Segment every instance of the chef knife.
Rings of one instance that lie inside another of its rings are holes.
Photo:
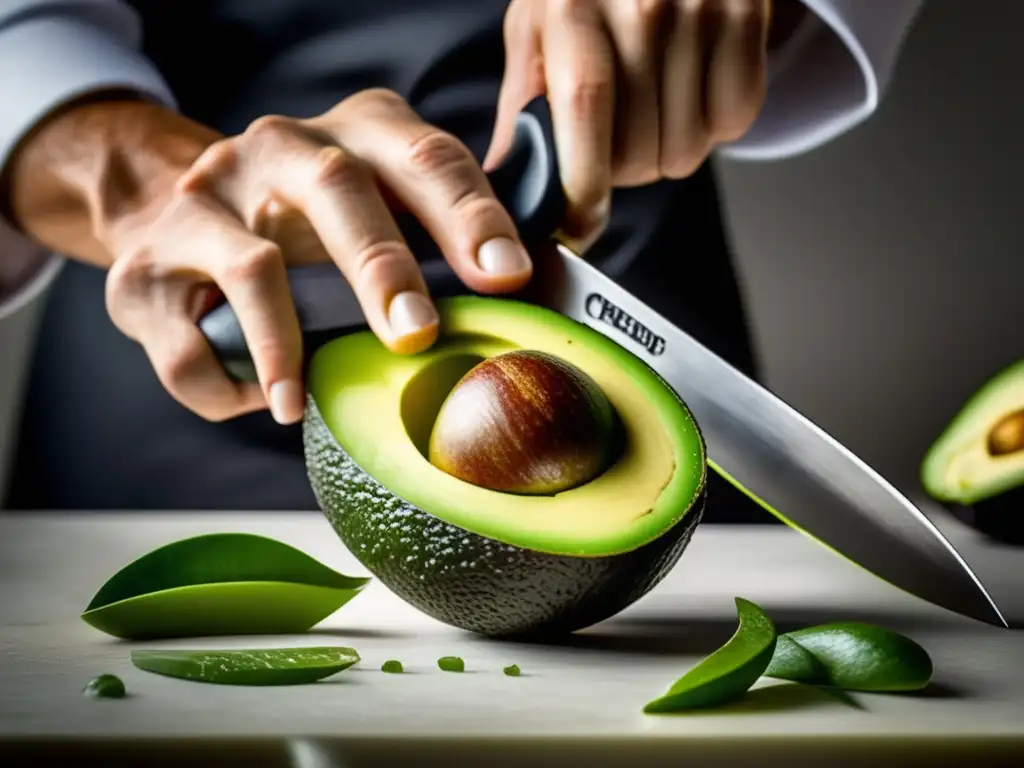
[[[606,335],[642,359],[678,393],[697,419],[706,441],[710,467],[779,519],[899,589],[963,615],[1001,626],[1009,626],[978,577],[933,523],[891,484],[808,418],[685,333],[558,241],[558,227],[565,209],[546,100],[539,96],[519,114],[512,148],[501,166],[489,174],[493,189],[516,220],[521,237],[534,256],[534,275],[524,292],[508,297],[548,307]],[[354,295],[333,263],[290,269],[289,281],[309,357],[320,341],[367,325]],[[256,376],[240,327],[229,305],[222,304],[200,320],[200,327],[227,370],[238,379],[255,380]],[[425,277],[434,297],[469,293],[441,258],[423,264]],[[399,225],[417,256],[438,255],[436,246],[417,222],[407,215]]]

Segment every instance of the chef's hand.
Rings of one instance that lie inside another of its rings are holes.
[[[494,136],[483,167],[488,170],[502,159],[512,140],[515,116],[533,97],[546,92],[551,108],[561,172],[572,212],[562,231],[581,250],[589,246],[606,225],[612,188],[649,184],[665,178],[680,179],[693,173],[717,145],[740,138],[756,119],[765,96],[770,0],[512,0],[504,20],[506,63]]]
[[[13,199],[15,213],[25,230],[58,251],[109,267],[105,300],[113,323],[142,346],[163,385],[178,401],[207,420],[221,420],[268,407],[280,423],[295,423],[303,414],[302,339],[285,272],[286,265],[332,260],[354,289],[373,332],[392,350],[409,354],[431,346],[438,332],[438,317],[419,267],[398,229],[391,211],[404,208],[423,223],[462,282],[480,293],[503,293],[524,287],[531,274],[531,262],[517,236],[516,228],[471,152],[454,137],[422,121],[399,96],[384,90],[368,90],[350,97],[323,115],[307,120],[263,116],[238,136],[224,137],[157,106],[128,102],[82,105],[42,130],[14,160]],[[210,307],[215,285],[236,312],[259,377],[259,385],[237,384],[227,377],[196,324]]]

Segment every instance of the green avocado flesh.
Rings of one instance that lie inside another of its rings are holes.
[[[1024,360],[1020,360],[990,379],[967,401],[931,447],[924,458],[921,469],[922,485],[929,495],[940,501],[970,505],[1024,486]]]
[[[303,429],[307,469],[318,502],[347,548],[389,588],[422,610],[448,623],[492,635],[579,628],[613,615],[654,586],[681,555],[704,510],[707,462],[703,437],[687,406],[644,362],[603,335],[554,311],[507,299],[465,296],[438,301],[442,335],[430,349],[414,356],[390,353],[370,331],[357,332],[328,342],[313,354],[307,376],[308,397]],[[615,463],[591,481],[560,493],[542,495],[503,493],[464,482],[434,466],[427,457],[433,421],[449,392],[469,370],[486,358],[517,349],[538,350],[567,361],[593,378],[617,413],[624,431],[624,446]]]

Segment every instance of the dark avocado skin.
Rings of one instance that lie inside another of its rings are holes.
[[[317,502],[344,545],[379,580],[406,602],[443,623],[487,636],[537,639],[567,634],[602,621],[623,610],[656,586],[680,559],[704,513],[706,484],[692,507],[672,529],[638,549],[615,556],[587,558],[533,552],[464,531],[398,499],[353,462],[335,440],[310,395],[303,424],[304,446],[307,470]]]

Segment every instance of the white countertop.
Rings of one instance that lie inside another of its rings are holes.
[[[339,543],[322,515],[310,513],[172,513],[0,513],[0,765],[30,753],[13,751],[23,740],[63,741],[72,752],[97,739],[122,757],[152,745],[166,758],[174,749],[138,739],[199,738],[180,759],[194,762],[219,745],[233,744],[248,765],[376,765],[405,743],[411,754],[441,758],[448,749],[466,757],[472,741],[483,764],[566,764],[566,755],[587,764],[655,765],[670,757],[807,759],[827,753],[873,764],[888,750],[916,749],[932,761],[955,754],[954,743],[980,754],[1006,738],[1024,753],[1024,630],[1005,630],[963,618],[902,593],[785,527],[701,527],[679,565],[652,593],[615,618],[581,633],[570,646],[546,647],[490,641],[444,626],[404,604],[377,582],[308,635],[125,643],[97,632],[78,617],[97,588],[123,564],[165,543],[206,531],[247,531],[281,539],[347,574],[367,573]],[[732,634],[736,625],[734,595],[760,603],[781,629],[849,618],[870,621],[904,632],[924,645],[935,661],[934,689],[927,696],[852,694],[860,710],[813,689],[763,678],[741,702],[718,710],[670,716],[643,715],[642,707]],[[137,647],[236,647],[289,645],[353,645],[364,659],[358,666],[310,686],[247,688],[196,684],[148,674],[131,667],[128,650]],[[982,545],[962,535],[956,541],[1013,622],[1024,619],[1024,550]],[[90,700],[79,694],[87,679],[107,671],[123,678],[131,696],[124,700]],[[463,656],[468,672],[461,675],[437,670],[439,655]],[[378,668],[389,657],[403,661],[407,674],[385,675]],[[315,746],[342,750],[344,759],[317,763]],[[518,663],[524,676],[505,677],[501,667]]]

